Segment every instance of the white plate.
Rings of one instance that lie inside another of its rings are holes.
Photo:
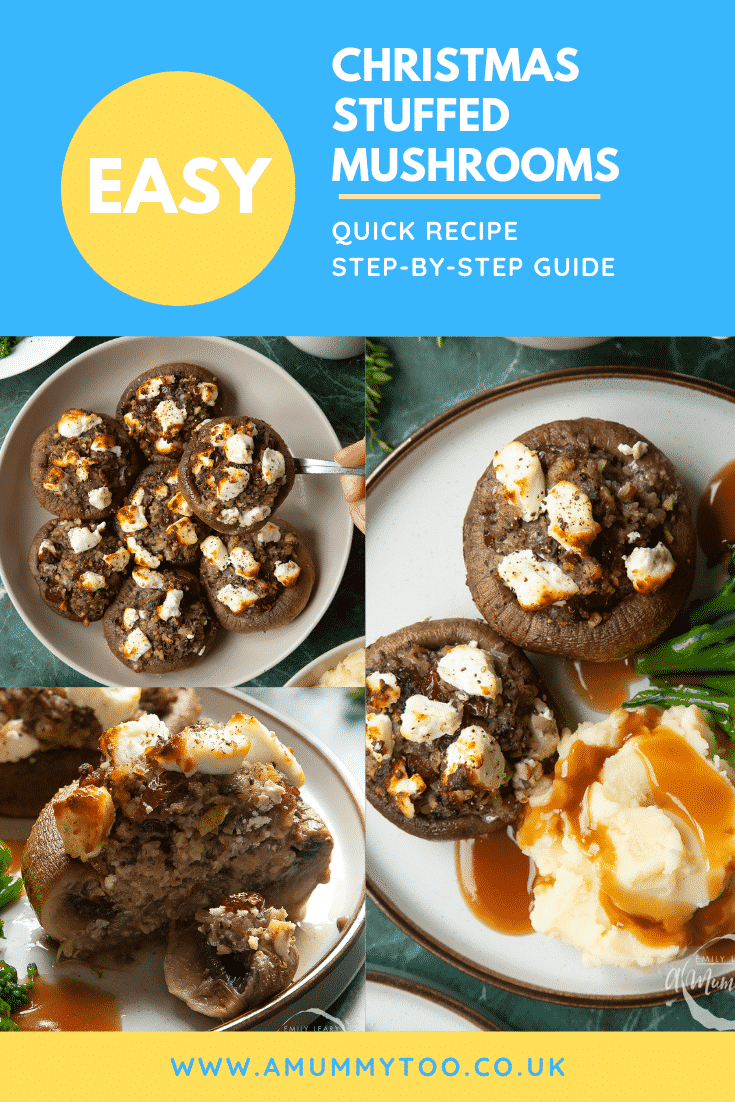
[[[226,412],[252,415],[267,421],[283,436],[295,456],[331,459],[340,442],[315,400],[283,369],[251,349],[219,337],[123,337],[95,347],[59,369],[35,392],[13,422],[0,453],[0,573],[13,603],[28,627],[49,650],[79,672],[106,685],[233,685],[255,678],[290,654],[318,623],[331,602],[344,573],[351,544],[353,528],[337,477],[299,476],[279,515],[297,526],[311,552],[316,568],[316,584],[304,612],[289,624],[265,633],[239,635],[221,630],[212,650],[197,666],[174,675],[138,675],[114,658],[104,640],[101,622],[85,627],[57,616],[42,603],[27,565],[28,550],[37,531],[51,517],[37,502],[28,477],[29,452],[36,437],[66,409],[72,406],[113,415],[124,386],[145,369],[169,362],[194,362],[215,372],[227,389]]]
[[[304,667],[287,682],[285,687],[314,687],[321,676],[327,671],[335,667],[347,657],[354,650],[365,647],[365,636],[340,644],[321,656],[313,660]]]
[[[71,342],[74,336],[31,336],[21,338],[8,356],[0,359],[0,379],[7,378],[29,370],[50,358]]]
[[[3,942],[3,958],[24,976],[27,963],[35,961],[42,976],[65,976],[80,979],[94,987],[113,994],[121,1014],[123,1030],[186,1030],[277,1029],[298,1013],[300,1026],[310,1019],[303,1014],[311,1008],[326,1009],[339,997],[360,969],[364,959],[364,837],[361,793],[345,768],[331,752],[298,725],[242,693],[229,690],[207,689],[199,691],[204,715],[219,722],[244,708],[274,731],[293,750],[307,777],[302,793],[305,801],[321,815],[335,839],[329,884],[318,886],[311,896],[297,934],[300,963],[294,984],[266,1007],[252,1012],[222,1026],[188,1009],[185,1004],[168,993],[163,978],[163,946],[156,944],[137,952],[133,963],[98,975],[92,968],[70,962],[56,967],[54,951],[41,945],[42,931],[25,896],[2,913],[7,941]],[[28,821],[0,818],[0,838],[26,837],[31,825]],[[337,927],[338,918],[349,920],[341,932]]]
[[[499,1030],[498,1026],[444,993],[407,977],[369,970],[367,986],[367,1030],[373,1032],[469,1032]]]
[[[525,430],[554,419],[590,416],[623,422],[652,439],[678,468],[695,507],[710,477],[734,457],[735,393],[685,376],[619,369],[582,368],[527,378],[470,399],[425,425],[381,464],[369,481],[369,537],[367,543],[367,641],[428,617],[480,617],[466,588],[462,544],[462,522],[476,483],[497,450]],[[455,874],[455,844],[420,840],[400,831],[368,805],[367,883],[379,906],[408,933],[444,959],[474,975],[521,994],[580,1005],[639,1005],[664,1001],[672,997],[666,986],[667,967],[642,972],[608,967],[584,968],[580,953],[569,946],[538,934],[516,937],[496,933],[477,919],[464,902]],[[578,720],[599,717],[578,698],[559,660],[531,656],[554,696],[569,715]],[[713,584],[704,579],[701,554],[696,592],[705,593]]]

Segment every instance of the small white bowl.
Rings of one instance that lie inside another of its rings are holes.
[[[554,351],[570,350],[586,348],[607,341],[610,337],[575,337],[567,336],[551,337],[547,336],[533,337],[525,337],[516,336],[505,338],[518,344],[545,350]]]
[[[285,687],[314,687],[322,675],[328,670],[338,665],[350,653],[354,650],[365,646],[365,636],[340,644],[311,662],[286,682]]]
[[[313,355],[335,360],[346,359],[364,353],[365,345],[365,336],[288,336],[287,339],[299,349]]]

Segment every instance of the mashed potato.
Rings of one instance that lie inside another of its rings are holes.
[[[353,650],[335,667],[325,671],[317,682],[317,686],[338,686],[362,688],[365,682],[365,647]]]
[[[562,738],[554,776],[533,795],[516,841],[537,866],[531,919],[535,930],[561,939],[582,950],[584,963],[644,967],[673,960],[694,946],[735,929],[735,792],[732,769],[718,756],[715,736],[698,707],[676,707],[662,713],[653,708],[616,712],[600,723],[583,723],[574,734],[567,731]]]

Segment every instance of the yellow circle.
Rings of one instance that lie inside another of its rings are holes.
[[[68,148],[62,172],[61,191],[64,216],[75,245],[94,271],[111,285],[136,298],[163,305],[191,305],[211,301],[235,291],[258,275],[274,256],[285,237],[293,212],[295,189],[293,165],[286,141],[270,115],[243,90],[213,76],[188,72],[166,72],[143,77],[118,88],[98,103],[82,121]]]

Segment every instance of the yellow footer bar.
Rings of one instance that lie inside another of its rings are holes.
[[[380,1102],[418,1097],[424,1102],[445,1102],[449,1099],[500,1098],[541,1102],[620,1102],[620,1098],[690,1102],[711,1090],[720,1095],[732,1076],[732,1038],[725,1033],[603,1033],[404,1033],[257,1033],[213,1034],[177,1033],[8,1033],[2,1041],[2,1098],[78,1102],[80,1098],[101,1098],[108,1102],[171,1102],[220,1102],[267,1097],[319,1102],[371,1099]]]

